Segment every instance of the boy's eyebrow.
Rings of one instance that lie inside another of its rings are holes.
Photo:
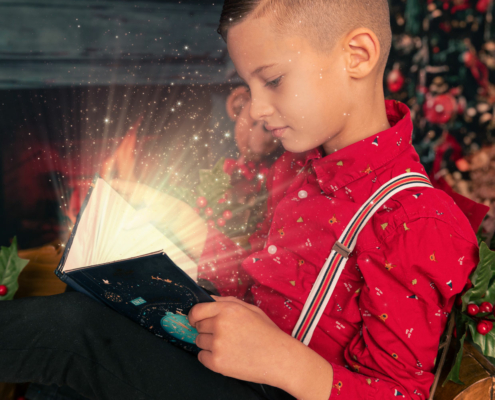
[[[260,73],[264,70],[266,69],[274,66],[278,64],[277,63],[273,63],[268,65],[262,66],[259,67],[250,74],[252,76],[256,75]],[[245,83],[246,83],[244,79],[240,76],[240,74],[236,71],[240,79]]]

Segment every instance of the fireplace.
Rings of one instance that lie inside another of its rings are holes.
[[[129,176],[149,185],[179,184],[192,187],[197,183],[199,169],[211,167],[220,156],[235,156],[235,143],[231,133],[233,126],[224,110],[226,97],[234,81],[230,79],[233,69],[224,44],[215,31],[221,6],[199,1],[185,2],[152,1],[135,3],[120,1],[69,1],[62,5],[57,1],[47,1],[6,7],[0,4],[0,18],[10,40],[0,42],[0,133],[0,243],[5,246],[16,234],[21,248],[37,246],[65,237],[78,204],[95,172],[110,178]]]

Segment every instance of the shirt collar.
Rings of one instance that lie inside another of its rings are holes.
[[[385,100],[386,114],[391,127],[387,129],[323,157],[323,149],[319,147],[308,151],[302,160],[304,165],[312,164],[318,182],[322,190],[328,194],[333,193],[348,184],[371,173],[384,165],[410,147],[412,142],[412,131],[413,127],[409,108],[403,103],[393,100]]]

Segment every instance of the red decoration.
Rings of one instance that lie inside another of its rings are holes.
[[[393,93],[400,91],[404,85],[405,79],[399,68],[399,64],[397,62],[389,73],[386,80],[387,84],[388,90]]]
[[[423,107],[423,111],[426,119],[433,124],[444,124],[448,122],[452,119],[454,115],[457,111],[457,100],[449,93],[433,96],[430,94],[426,94],[426,101]]]
[[[489,74],[487,66],[480,61],[475,50],[468,50],[463,54],[463,58],[465,66],[469,68],[473,77],[474,77],[480,86],[484,89],[485,93],[488,89],[489,83]]]
[[[213,209],[211,207],[207,207],[205,210],[205,214],[207,217],[211,217],[214,213]]]
[[[200,213],[200,209],[196,207],[192,209],[198,214]]]
[[[485,320],[481,320],[477,325],[477,332],[484,336],[485,335],[489,332],[490,332],[493,326],[493,324],[491,321]]]
[[[467,308],[467,313],[472,316],[473,316],[479,313],[480,312],[480,308],[475,304],[469,304]]]
[[[8,290],[7,286],[3,285],[0,285],[0,296],[4,296],[7,295],[8,291]]]
[[[226,222],[224,218],[218,218],[216,222],[218,226],[222,227],[225,226]]]
[[[488,302],[483,302],[480,306],[479,311],[483,313],[488,313],[492,312],[493,308],[492,304]]]
[[[233,216],[232,211],[228,210],[225,210],[222,215],[225,220],[230,220],[232,217]]]
[[[199,196],[196,202],[196,204],[199,208],[203,208],[206,207],[207,203],[207,202],[206,198],[201,196],[200,198]]]
[[[481,13],[486,13],[491,0],[479,0],[476,5],[476,10]]]
[[[215,222],[212,220],[208,220],[207,223],[208,227],[213,228],[215,227]]]

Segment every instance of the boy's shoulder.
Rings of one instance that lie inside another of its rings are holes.
[[[385,203],[385,207],[376,213],[376,217],[373,222],[375,232],[383,231],[380,236],[385,237],[392,232],[393,227],[396,232],[408,231],[407,224],[419,221],[428,226],[433,222],[438,226],[477,245],[477,241],[475,233],[467,217],[451,197],[444,191],[440,189],[428,187],[420,187],[406,189],[396,194]],[[390,225],[391,230],[377,229],[382,227],[384,223]]]

